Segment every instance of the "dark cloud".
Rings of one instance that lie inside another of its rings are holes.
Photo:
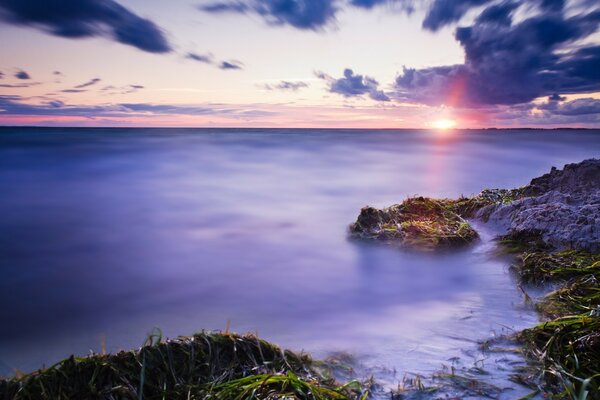
[[[219,68],[225,70],[239,70],[243,69],[242,65],[243,65],[241,62],[237,61],[223,61],[219,64]]]
[[[0,18],[8,23],[33,27],[57,36],[69,38],[80,38],[98,36],[106,37],[124,44],[133,46],[144,51],[155,53],[165,53],[171,51],[171,47],[162,30],[153,22],[137,15],[113,0],[0,0]]]
[[[329,90],[330,92],[339,94],[345,97],[360,97],[367,94],[372,99],[378,101],[390,101],[390,99],[382,90],[378,90],[379,83],[374,79],[370,77],[356,74],[350,69],[344,69],[344,77],[337,79],[331,77],[321,72],[317,72],[315,73],[318,78],[327,80],[329,84]]]
[[[561,102],[559,101],[565,101],[566,99],[567,98],[556,93],[555,93],[548,97],[548,101],[550,102],[555,101]]]
[[[600,46],[574,45],[597,31],[600,20],[600,10],[596,9],[585,14],[578,14],[568,17],[566,12],[545,12],[522,20],[512,25],[510,16],[515,6],[504,2],[501,10],[495,5],[483,11],[472,26],[457,28],[455,36],[465,51],[465,64],[421,69],[406,68],[396,80],[399,98],[431,104],[444,104],[456,106],[467,106],[526,103],[538,97],[549,96],[555,93],[580,93],[600,90]]]
[[[95,78],[74,87],[76,89],[80,89],[95,85],[96,84],[100,82],[102,80],[99,78]]]
[[[64,75],[59,71],[53,71],[53,75],[60,76]]]
[[[85,92],[88,90],[84,89],[65,89],[60,91],[63,93],[80,93]]]
[[[485,9],[477,18],[476,23],[480,24],[484,23],[504,25],[510,25],[512,22],[512,13],[520,6],[516,3],[511,1],[504,1],[504,2],[497,4],[491,6]]]
[[[351,5],[359,8],[370,9],[382,5],[387,5],[392,7],[396,7],[402,10],[410,13],[414,11],[414,6],[415,0],[350,0],[349,3]]]
[[[4,77],[4,73],[2,72],[0,72],[0,79],[3,79]]]
[[[561,103],[551,100],[537,107],[541,110],[546,110],[555,115],[574,116],[596,114],[600,114],[600,99],[588,98],[583,98]]]
[[[22,70],[21,70],[16,73],[15,74],[14,76],[18,79],[22,80],[26,80],[31,79],[30,75],[26,72]]]
[[[204,63],[212,63],[212,56],[210,55],[204,55],[191,52],[188,52],[185,57],[192,60]]]
[[[335,0],[240,0],[236,1],[217,1],[205,6],[200,6],[201,10],[212,13],[221,13],[225,12],[242,13],[254,13],[263,17],[269,24],[278,25],[289,25],[301,29],[316,30],[320,29],[334,21],[337,8]]]
[[[471,8],[482,5],[491,1],[489,0],[434,0],[428,11],[423,23],[423,27],[432,31],[436,31],[445,25],[458,21]]]
[[[283,80],[276,84],[265,84],[261,86],[263,89],[270,90],[295,91],[297,91],[300,89],[309,87],[308,83],[301,81],[287,81]]]

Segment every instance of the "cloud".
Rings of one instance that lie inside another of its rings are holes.
[[[289,25],[299,29],[314,30],[318,30],[335,21],[335,15],[337,8],[335,0],[239,0],[235,1],[217,1],[200,7],[201,10],[211,13],[220,13],[229,12],[246,14],[247,13],[254,13],[259,15],[265,19],[269,24],[276,25]]]
[[[137,84],[130,84],[123,86],[117,87],[113,85],[108,85],[101,88],[100,91],[103,95],[117,95],[128,94],[133,93],[145,88],[145,86]]]
[[[4,77],[4,73],[0,71],[0,79],[3,79]]]
[[[0,87],[5,88],[26,88],[39,85],[42,83],[40,82],[25,82],[23,83],[4,84],[0,84]]]
[[[566,99],[567,98],[556,93],[554,93],[548,97],[548,101],[550,102],[555,101],[565,101]]]
[[[65,89],[60,91],[63,93],[80,93],[85,92],[88,90],[84,89]]]
[[[399,8],[401,10],[410,13],[414,11],[415,5],[414,7],[415,0],[350,0],[349,3],[352,7],[353,6],[360,8],[369,9],[382,5],[386,5]]]
[[[153,22],[137,15],[113,0],[0,0],[0,19],[15,25],[29,26],[43,31],[53,35],[72,39],[98,36],[103,37],[153,53],[166,53],[172,50],[170,45],[163,31]]]
[[[267,116],[275,114],[274,112],[250,108],[207,106],[160,104],[142,103],[123,103],[88,106],[69,105],[57,100],[50,100],[40,104],[30,104],[25,101],[29,100],[20,96],[12,96],[0,95],[0,117],[9,115],[48,116],[62,116],[94,118],[105,117],[139,116],[146,117],[156,115],[185,115],[189,116],[218,115],[233,118],[241,118]]]
[[[219,64],[219,68],[223,70],[239,70],[243,69],[242,65],[243,65],[241,62],[237,61],[223,61]]]
[[[33,83],[28,83],[10,84],[0,84],[0,87],[7,88],[25,88],[41,84],[39,82],[35,82]]]
[[[22,80],[26,80],[31,79],[30,75],[26,72],[22,70],[21,70],[16,73],[15,74],[14,76],[18,79]]]
[[[321,72],[316,72],[315,75],[319,78],[328,81],[329,85],[329,91],[332,93],[336,93],[348,98],[353,97],[360,97],[367,94],[372,99],[378,101],[390,101],[390,99],[382,90],[378,90],[379,83],[374,79],[370,77],[356,74],[350,69],[344,69],[344,77],[337,79],[333,78],[328,75]]]
[[[435,105],[444,104],[454,106],[508,105],[528,102],[538,97],[549,96],[555,93],[576,93],[600,91],[600,46],[576,44],[596,32],[600,21],[600,10],[596,9],[585,14],[577,14],[567,17],[565,11],[555,12],[544,12],[524,19],[513,25],[511,15],[516,7],[508,2],[491,6],[481,13],[472,26],[457,28],[455,35],[465,52],[465,64],[418,69],[404,68],[403,72],[396,80],[396,98]]]
[[[76,89],[80,89],[95,85],[96,84],[100,82],[102,80],[99,78],[95,78],[74,87]]]
[[[190,52],[186,54],[185,58],[189,59],[203,63],[208,63],[208,64],[212,63],[212,56],[210,55],[204,55],[191,52]]]
[[[552,114],[570,116],[576,116],[594,114],[600,114],[600,99],[588,98],[582,98],[566,102],[562,102],[554,100],[551,100],[537,107],[537,109],[549,111]]]
[[[434,0],[428,11],[423,23],[423,27],[429,30],[436,31],[446,25],[459,20],[470,8],[482,5],[490,1],[491,0]]]
[[[477,17],[476,22],[479,24],[485,23],[503,25],[507,26],[511,25],[512,21],[512,13],[520,6],[516,3],[511,1],[504,1],[504,2],[497,4],[491,6],[487,8]]]
[[[276,84],[266,84],[259,86],[266,90],[272,90],[293,91],[297,91],[302,88],[306,88],[310,86],[306,82],[300,81],[287,81],[283,80]]]

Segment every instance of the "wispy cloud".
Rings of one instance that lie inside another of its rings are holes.
[[[74,86],[75,89],[80,89],[88,87],[95,85],[101,81],[101,79],[99,78],[95,78],[79,85]]]
[[[186,58],[195,61],[203,63],[210,64],[214,61],[212,55],[207,54],[207,55],[203,54],[200,54],[192,52],[188,52],[185,57]]]
[[[38,82],[29,82],[27,83],[5,84],[0,84],[0,87],[5,88],[26,88],[39,85],[42,83]]]
[[[275,84],[263,84],[258,86],[261,88],[267,90],[295,91],[297,91],[300,89],[309,87],[309,84],[303,81],[289,81],[283,80]]]
[[[52,116],[91,117],[112,117],[135,116],[148,117],[154,115],[178,115],[191,116],[214,115],[224,116],[232,118],[267,116],[275,114],[275,112],[248,107],[238,107],[218,105],[208,105],[204,106],[196,105],[161,104],[143,103],[126,103],[106,104],[91,106],[70,105],[58,100],[47,100],[40,104],[33,104],[29,102],[30,99],[19,96],[0,95],[0,117],[10,115]]]

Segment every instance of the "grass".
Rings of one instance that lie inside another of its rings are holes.
[[[143,347],[134,351],[123,351],[115,354],[68,358],[47,369],[9,380],[0,381],[0,400],[77,399],[129,399],[133,400],[184,399],[237,399],[242,400],[261,399],[318,400],[353,400],[367,398],[358,383],[354,382],[341,386],[317,373],[312,367],[312,361],[308,356],[287,351],[251,335],[240,335],[225,333],[208,333],[202,332],[190,337],[183,337],[173,340],[161,341],[159,336],[150,337]]]

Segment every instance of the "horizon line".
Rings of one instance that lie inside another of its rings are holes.
[[[200,126],[196,127],[184,126],[63,126],[41,125],[0,125],[0,129],[21,128],[54,129],[186,129],[190,130],[195,129],[220,129],[243,130],[275,130],[279,129],[296,130],[313,130],[317,129],[324,130],[355,130],[359,131],[370,130],[377,130],[379,131],[388,130],[396,131],[401,130],[438,131],[444,130],[447,131],[466,131],[489,130],[590,130],[600,130],[600,127],[588,128],[590,127],[555,127],[551,128],[535,127],[495,127],[473,128],[452,128],[448,129],[430,128],[413,128],[409,127],[387,128],[366,128],[344,127],[258,127],[220,126],[216,127]]]

